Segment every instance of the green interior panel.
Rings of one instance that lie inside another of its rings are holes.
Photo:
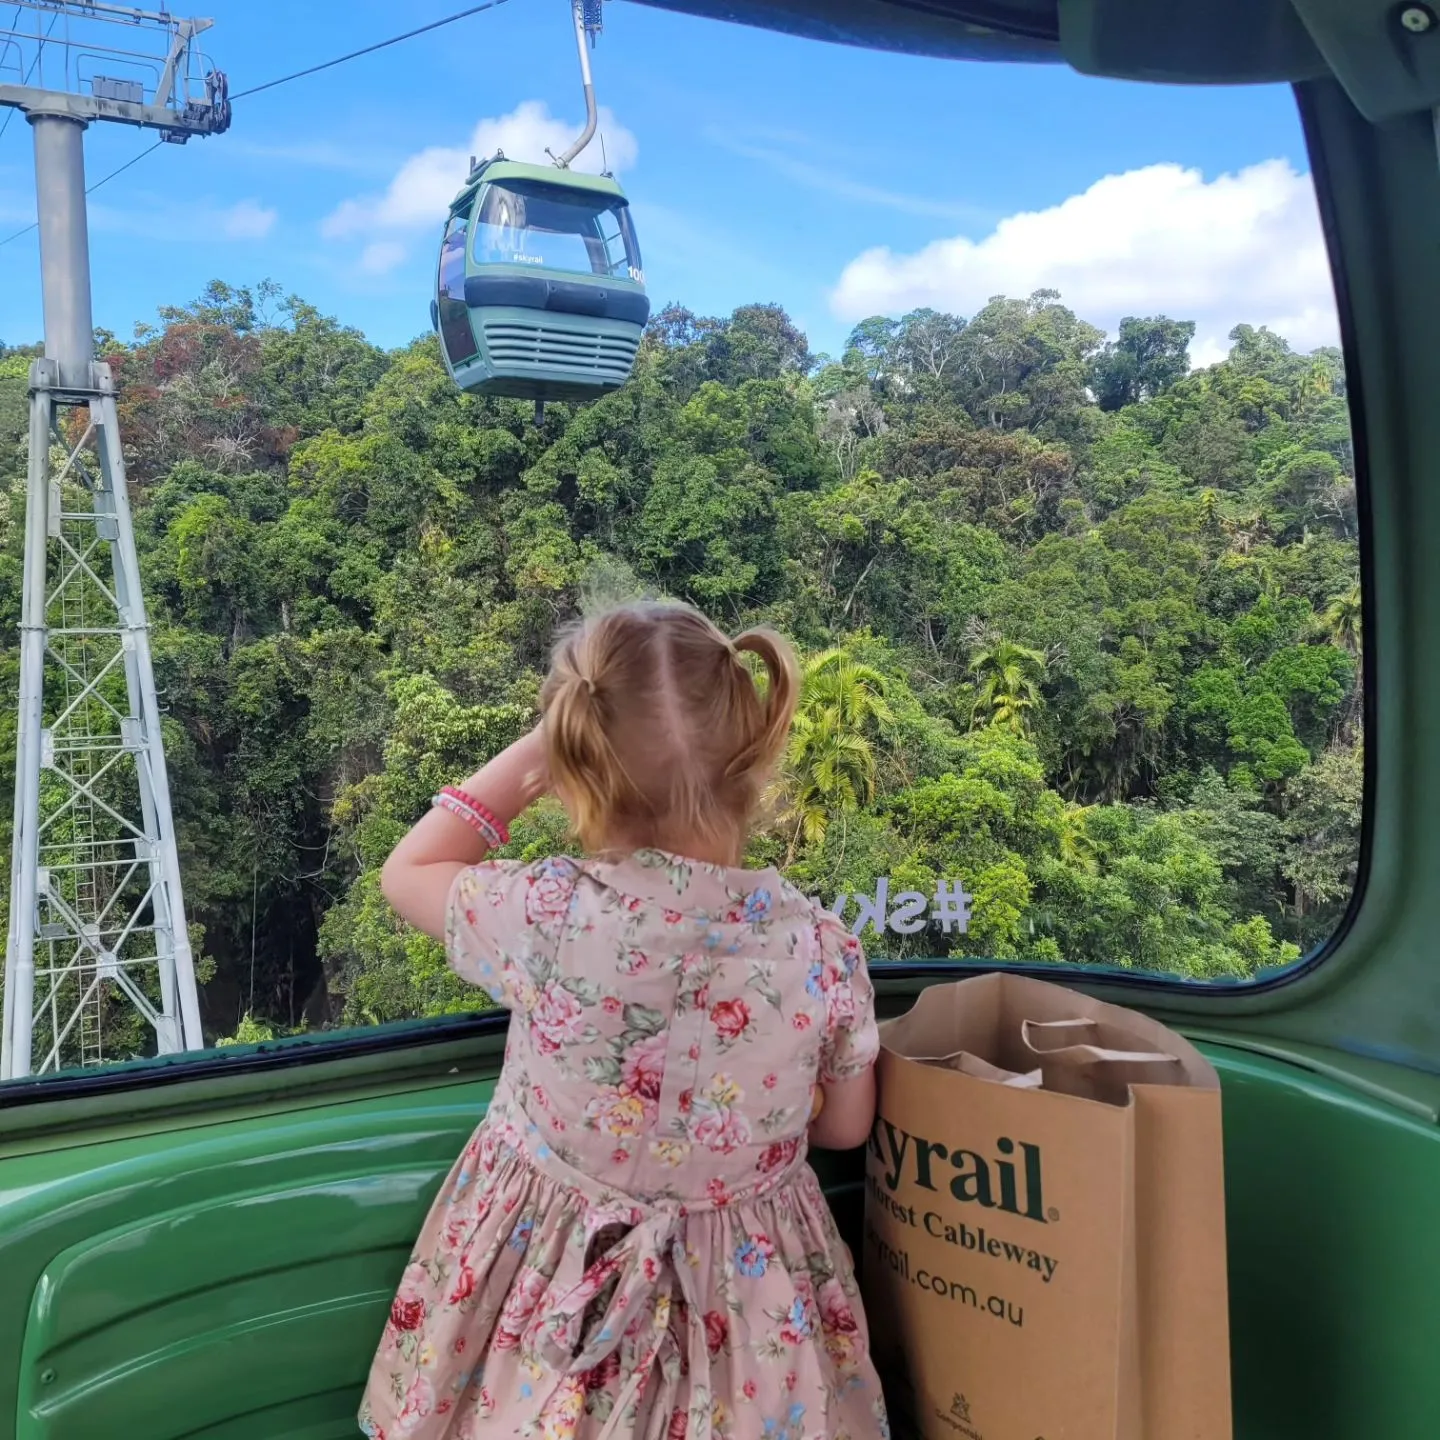
[[[1335,1436],[1418,1437],[1440,1435],[1440,1374],[1434,1365],[1432,1319],[1440,1276],[1440,1250],[1428,1236],[1440,1175],[1440,1136],[1431,1123],[1359,1097],[1350,1087],[1232,1049],[1207,1047],[1222,1076],[1226,1145],[1232,1341],[1238,1440]]]
[[[52,1439],[113,1433],[156,1438],[229,1433],[253,1435],[353,1434],[358,1384],[427,1204],[489,1098],[492,1080],[469,1081],[193,1126],[166,1120],[124,1138],[106,1138],[5,1163],[10,1183],[0,1204],[0,1264],[7,1275],[0,1325],[1,1415],[16,1407],[16,1436]]]
[[[408,1080],[377,1094],[365,1075],[354,1077],[362,1099],[333,1088],[322,1105],[289,1099],[267,1111],[222,1108],[220,1080],[204,1118],[157,1112],[0,1157],[0,1431],[24,1440],[84,1440],[106,1434],[162,1439],[295,1440],[353,1435],[360,1389],[394,1289],[430,1199],[487,1103],[499,1057],[418,1089]],[[1440,1132],[1405,1109],[1361,1096],[1343,1081],[1231,1045],[1205,1045],[1223,1078],[1238,1440],[1338,1440],[1359,1435],[1414,1440],[1440,1435],[1440,1383],[1426,1321],[1440,1287],[1440,1249],[1431,1242],[1433,1196],[1440,1192]],[[860,1156],[815,1157],[856,1255],[862,1200]]]
[[[1058,7],[1060,47],[1067,61],[1081,73],[1161,82],[1216,83],[1269,83],[1322,76],[1327,68],[1295,10],[1287,3],[1261,3],[1257,0],[1215,0],[1203,6],[1184,0],[1062,0]]]

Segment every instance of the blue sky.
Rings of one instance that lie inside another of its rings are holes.
[[[1196,359],[1213,358],[1236,320],[1273,324],[1302,348],[1333,341],[1333,314],[1293,98],[1285,88],[1177,89],[1087,80],[1058,67],[967,65],[830,46],[614,2],[594,61],[609,153],[633,201],[652,299],[719,314],[753,299],[782,302],[820,350],[837,351],[855,318],[927,303],[969,314],[991,294],[1053,285],[1086,318],[1111,328],[1122,314],[1164,312],[1200,321]],[[444,208],[479,124],[517,145],[578,126],[582,110],[566,0],[512,0],[500,8],[333,70],[236,103],[229,134],[157,151],[91,199],[95,321],[125,336],[161,304],[191,300],[212,277],[240,284],[268,277],[389,346],[425,330],[433,260]],[[458,0],[419,0],[400,8],[374,0],[212,0],[206,47],[237,91],[458,9]],[[0,248],[0,340],[37,339],[42,321],[34,236]],[[0,237],[34,217],[29,132],[18,116],[0,142]],[[93,180],[151,142],[137,131],[101,125],[87,135],[87,171]]]

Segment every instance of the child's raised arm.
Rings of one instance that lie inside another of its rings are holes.
[[[422,818],[398,844],[381,869],[380,884],[385,898],[401,917],[435,939],[444,941],[448,896],[459,872],[482,861],[489,847],[473,827],[448,810],[437,806]],[[485,764],[459,788],[488,808],[505,827],[548,789],[544,729],[538,727]]]

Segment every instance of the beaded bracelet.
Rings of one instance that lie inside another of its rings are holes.
[[[491,809],[463,790],[456,787],[444,787],[444,793],[451,799],[467,809],[481,824],[483,831],[496,847],[509,844],[510,837],[508,829]]]
[[[447,786],[432,799],[432,806],[443,808],[468,824],[480,834],[490,848],[499,848],[509,843],[509,831],[488,808],[458,788]]]
[[[489,848],[497,848],[506,843],[506,838],[498,825],[488,811],[476,806],[466,798],[445,791],[433,797],[432,805],[444,809],[469,825],[480,834]]]

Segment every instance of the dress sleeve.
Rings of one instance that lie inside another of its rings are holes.
[[[460,978],[485,990],[498,1005],[522,1013],[530,1008],[535,990],[533,971],[539,961],[553,956],[573,902],[578,868],[570,861],[554,857],[540,862],[486,861],[461,871],[452,885],[447,911],[446,952],[449,965]]]
[[[821,1051],[820,1080],[834,1082],[856,1078],[873,1066],[879,1054],[880,1042],[874,1006],[874,993],[860,941],[833,918],[825,917],[819,925],[822,974],[821,982],[827,1006],[826,1027]]]

